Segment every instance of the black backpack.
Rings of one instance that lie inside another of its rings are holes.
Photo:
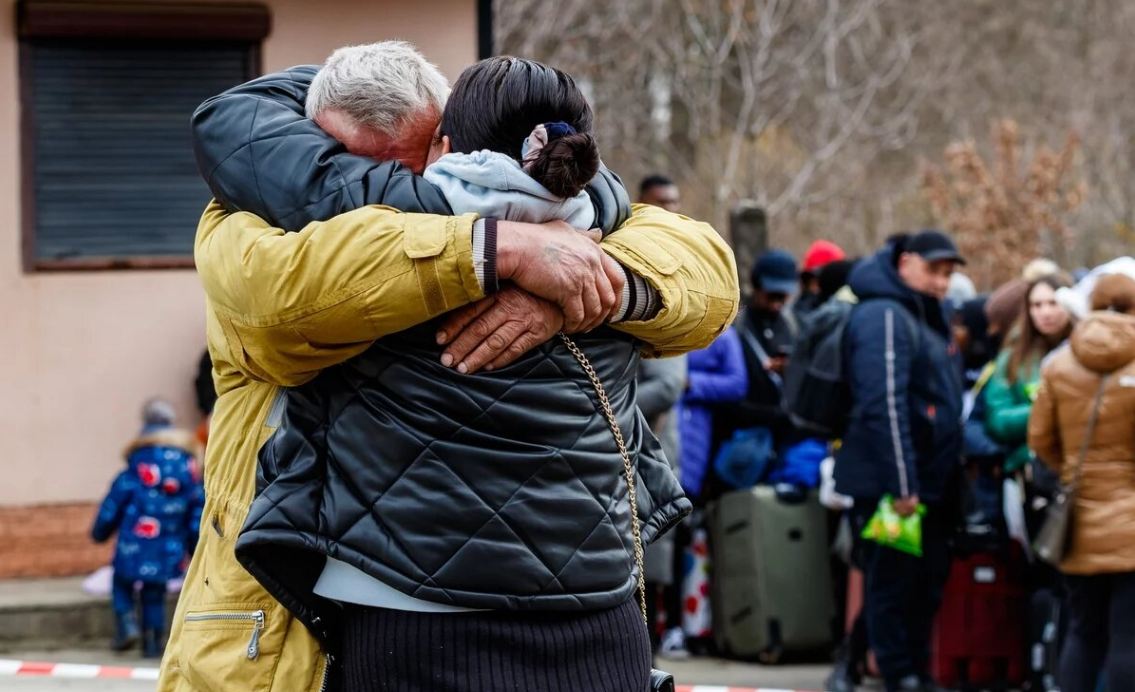
[[[847,425],[851,400],[843,363],[843,336],[854,305],[843,300],[832,299],[811,312],[801,323],[784,376],[783,406],[794,426],[804,434],[831,439],[841,436]]]
[[[847,427],[852,407],[851,393],[844,367],[844,335],[855,304],[834,297],[814,310],[802,321],[784,377],[784,409],[796,428],[807,435],[830,439],[841,437]],[[901,310],[918,350],[920,331],[905,308]]]

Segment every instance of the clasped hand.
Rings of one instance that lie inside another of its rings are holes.
[[[598,230],[579,232],[560,220],[544,224],[498,222],[497,272],[503,288],[495,294],[450,313],[437,334],[438,343],[447,346],[441,358],[443,364],[464,373],[497,369],[510,363],[551,338],[561,330],[569,334],[589,331],[609,321],[618,311],[625,278],[624,270],[599,247],[601,235]]]

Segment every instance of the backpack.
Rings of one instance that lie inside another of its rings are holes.
[[[783,407],[796,429],[808,435],[829,439],[839,438],[846,429],[851,414],[852,402],[844,360],[844,335],[855,305],[842,299],[831,299],[811,312],[801,324],[785,373]],[[911,332],[916,353],[920,347],[918,326],[904,307],[901,311]]]

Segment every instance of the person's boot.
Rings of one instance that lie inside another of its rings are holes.
[[[909,675],[902,678],[893,685],[887,685],[888,692],[924,692],[923,682],[918,675]]]
[[[836,654],[835,663],[832,671],[826,680],[823,688],[825,692],[854,692],[859,681],[856,674],[855,665],[848,646],[842,644]]]
[[[111,645],[112,650],[118,652],[122,652],[130,649],[137,645],[139,638],[139,628],[135,612],[128,612],[126,613],[115,613],[116,621],[116,633]]]
[[[161,658],[164,647],[164,638],[161,630],[147,628],[143,633],[143,658]]]
[[[929,675],[924,675],[920,678],[922,682],[921,692],[946,692],[943,688],[938,686],[934,680]]]
[[[662,637],[658,652],[658,656],[663,659],[678,660],[688,659],[691,653],[687,647],[687,641],[681,628],[675,627],[667,630]]]

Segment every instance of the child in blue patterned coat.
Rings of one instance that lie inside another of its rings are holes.
[[[101,543],[118,533],[113,569],[112,601],[116,619],[116,636],[111,647],[118,651],[127,650],[137,643],[139,636],[135,602],[135,584],[141,582],[143,654],[148,657],[160,656],[163,643],[165,596],[168,581],[182,575],[187,560],[196,545],[204,496],[196,461],[196,443],[191,433],[174,427],[174,410],[167,402],[155,399],[146,403],[143,412],[143,430],[125,451],[127,467],[118,474],[100,508],[92,529],[92,539]]]

